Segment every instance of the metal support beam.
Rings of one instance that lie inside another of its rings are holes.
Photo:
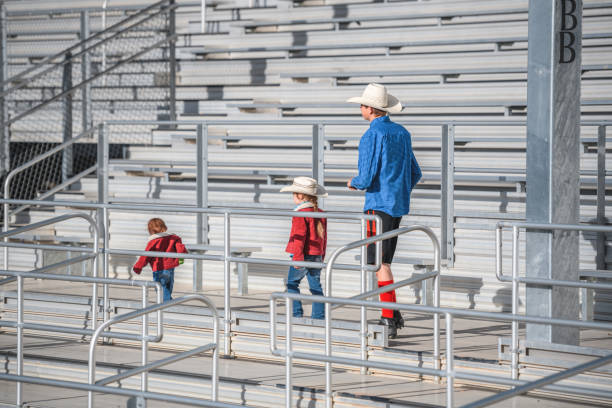
[[[10,135],[8,121],[8,106],[5,95],[0,98],[0,175],[4,175],[10,171]],[[7,38],[7,22],[6,9],[4,2],[0,2],[0,82],[2,95],[6,90],[7,86],[4,82],[8,79]]]
[[[72,55],[69,51],[65,57],[66,62],[63,67],[62,84],[62,93],[65,93],[62,103],[63,119],[63,142],[67,142],[72,139],[73,121],[73,113],[72,109],[73,93],[68,91],[73,88],[72,71]],[[69,179],[73,172],[73,147],[68,145],[62,154],[62,162],[61,167],[62,183]]]
[[[176,17],[174,5],[176,1],[172,0],[170,2],[169,28],[168,36],[171,37],[169,44],[169,101],[170,105],[169,116],[171,121],[175,121],[177,119],[176,110]]]
[[[312,131],[312,177],[317,180],[318,184],[324,186],[325,184],[324,154],[325,142],[325,125],[321,123],[313,124]],[[319,206],[323,208],[323,199],[319,199]]]
[[[82,102],[82,131],[84,131],[92,126],[91,88],[91,84],[88,82],[81,88]],[[82,48],[83,54],[81,58],[81,67],[82,79],[90,78],[91,73],[90,56],[88,52],[86,52],[86,46],[84,43]],[[81,12],[81,41],[88,39],[90,35],[89,14],[88,10]]]
[[[447,259],[449,268],[453,266],[454,258],[454,161],[454,149],[455,125],[442,125],[441,167],[442,171],[441,188],[441,255],[442,259]]]
[[[605,163],[606,143],[606,126],[598,126],[597,155],[597,213],[596,217],[598,225],[605,225],[606,223],[605,209],[606,187],[605,183],[606,167]],[[606,233],[598,233],[596,243],[596,269],[601,270],[606,270]]]
[[[197,208],[208,208],[208,126],[200,124],[197,126],[196,149],[196,184]],[[196,229],[197,244],[208,244],[208,215],[198,212]],[[194,260],[193,283],[193,291],[195,292],[203,290],[202,280],[202,260]]]
[[[528,222],[541,223],[574,224],[579,223],[580,109],[581,43],[582,35],[582,0],[577,0],[529,1],[528,48],[527,179],[526,217]],[[526,256],[528,277],[578,281],[578,233],[574,231],[555,231],[527,230]],[[552,318],[579,319],[579,289],[564,287],[545,287],[528,284],[526,294],[526,313],[530,315]],[[579,344],[579,329],[531,323],[527,325],[527,340],[533,340],[567,344]]]

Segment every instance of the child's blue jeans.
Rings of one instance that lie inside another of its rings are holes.
[[[154,281],[159,282],[163,289],[163,300],[164,302],[168,301],[172,299],[171,295],[172,293],[174,281],[174,268],[171,269],[158,271],[154,271],[153,274]]]
[[[300,293],[299,289],[299,285],[302,279],[306,276],[308,280],[310,291],[313,295],[318,295],[323,296],[323,293],[320,281],[320,268],[295,267],[291,266],[289,269],[287,281],[287,292],[292,293]],[[325,308],[323,303],[312,303],[312,319],[325,319]],[[294,299],[293,304],[293,317],[303,317],[303,313],[302,302]],[[305,255],[305,261],[316,262],[322,262],[322,257],[317,255]]]

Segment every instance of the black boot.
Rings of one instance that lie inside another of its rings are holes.
[[[404,320],[399,310],[394,310],[393,315],[393,319],[398,330],[404,327]]]
[[[388,326],[388,337],[392,339],[396,338],[397,336],[397,329],[396,324],[393,318],[389,318],[384,316],[379,319],[379,324],[382,325]]]

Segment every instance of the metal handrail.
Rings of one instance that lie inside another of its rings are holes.
[[[528,222],[511,222],[499,221],[496,226],[496,266],[495,271],[496,277],[499,281],[512,283],[512,314],[518,314],[519,300],[519,283],[534,284],[553,287],[555,286],[612,290],[612,284],[574,281],[542,278],[519,277],[519,229],[522,228],[551,231],[557,230],[572,231],[612,232],[612,226],[581,225],[571,224],[552,224]],[[512,227],[512,276],[510,277],[503,275],[502,266],[502,230],[506,227]],[[512,326],[512,334],[510,351],[511,355],[511,364],[512,378],[516,380],[519,376],[519,356],[518,323],[513,321]]]
[[[281,210],[260,210],[225,208],[204,208],[192,206],[136,205],[59,201],[13,200],[0,199],[0,204],[13,204],[47,206],[55,207],[62,206],[84,209],[96,209],[104,211],[107,215],[103,217],[104,230],[108,231],[108,210],[115,210],[149,212],[168,212],[216,215],[224,217],[224,250],[222,256],[209,255],[161,253],[150,251],[137,251],[120,249],[104,248],[104,255],[117,254],[164,256],[170,258],[196,259],[222,261],[224,262],[224,354],[231,355],[231,349],[232,324],[231,315],[231,297],[230,262],[249,263],[260,263],[291,266],[324,268],[328,264],[320,262],[285,261],[276,259],[248,258],[236,257],[231,255],[230,216],[235,215],[256,215],[274,217],[304,217],[346,220],[361,220],[362,236],[365,232],[365,224],[367,220],[374,221],[377,226],[377,232],[381,230],[382,221],[379,216],[360,213],[356,214],[325,212],[318,213],[308,212],[309,213]],[[375,271],[380,267],[381,257],[381,248],[380,243],[376,243],[376,264],[357,267],[349,265],[339,265],[342,269],[363,270],[362,275],[367,271]],[[108,291],[104,289],[104,309],[107,310],[108,302]],[[104,262],[104,277],[108,276],[108,262]]]
[[[289,364],[292,358],[323,362],[327,364],[334,363],[359,367],[366,367],[414,373],[422,375],[447,377],[446,407],[454,407],[454,380],[459,379],[517,387],[512,395],[503,394],[502,399],[537,388],[541,388],[546,391],[551,391],[612,398],[612,391],[598,389],[594,390],[576,386],[554,385],[549,383],[610,363],[611,355],[567,370],[561,373],[533,382],[503,378],[495,376],[458,371],[454,366],[454,340],[453,317],[461,317],[482,320],[520,322],[526,323],[553,324],[562,326],[603,330],[612,330],[612,323],[599,323],[494,312],[488,312],[419,305],[360,300],[323,296],[307,295],[284,292],[275,292],[270,295],[270,350],[273,355],[284,356],[286,360],[286,407],[291,407],[291,385]],[[383,308],[435,315],[444,314],[446,326],[446,365],[445,369],[416,366],[407,366],[395,363],[366,361],[354,358],[340,357],[295,351],[292,348],[292,325],[291,302],[294,300],[325,303],[326,307],[331,304],[338,304],[372,308]],[[286,327],[285,350],[278,349],[276,337],[276,312],[278,299],[285,299]],[[326,376],[326,391],[331,384]],[[469,403],[464,407],[472,407]]]
[[[327,264],[326,271],[326,278],[325,293],[327,297],[332,297],[332,276],[333,266],[339,255],[349,250],[361,247],[363,252],[366,245],[375,243],[390,238],[396,237],[402,234],[414,231],[423,231],[430,239],[433,246],[434,271],[434,306],[439,307],[440,266],[441,262],[440,255],[440,245],[438,239],[433,231],[428,227],[421,225],[412,225],[414,226],[400,228],[375,236],[350,243],[336,249],[332,254]],[[326,356],[331,357],[332,352],[331,347],[331,303],[325,302],[325,350]],[[439,335],[439,314],[434,314],[434,365],[436,370],[440,369]],[[332,369],[331,362],[326,362],[325,366],[326,374],[326,404],[327,408],[331,408],[331,397]],[[362,308],[361,315],[361,333],[365,335],[366,317],[365,308]],[[290,378],[291,364],[289,361],[287,370]],[[374,292],[379,293],[385,292],[384,287]],[[290,391],[290,383],[285,384],[289,393]],[[362,266],[365,261],[363,253],[361,258]],[[397,282],[405,285],[409,283]],[[291,314],[287,312],[287,317]],[[428,277],[419,280],[430,278]]]
[[[117,316],[112,319],[107,321],[100,326],[93,335],[90,341],[88,367],[88,381],[90,385],[95,385],[95,367],[96,363],[95,352],[98,338],[105,329],[116,323],[123,322],[138,317],[143,316],[142,355],[142,367],[124,373],[107,379],[107,381],[115,381],[138,373],[142,373],[141,391],[145,392],[148,391],[148,371],[156,367],[174,362],[187,357],[212,349],[213,351],[211,395],[212,402],[216,402],[218,398],[218,351],[219,341],[218,320],[219,314],[213,302],[204,295],[196,294],[190,294],[163,303],[147,306],[145,300],[143,300],[143,308]],[[181,353],[173,358],[166,359],[148,364],[146,335],[148,322],[147,317],[150,312],[161,311],[170,307],[187,302],[192,300],[198,300],[206,305],[212,311],[213,317],[213,335],[214,343],[187,352]],[[88,407],[93,408],[94,397],[93,390],[88,391]]]
[[[17,376],[23,376],[23,330],[27,329],[49,331],[85,335],[91,335],[96,328],[97,318],[97,283],[126,284],[132,286],[139,286],[143,287],[143,299],[146,299],[146,287],[155,287],[157,291],[158,304],[161,300],[162,292],[160,283],[155,282],[127,281],[130,283],[125,283],[125,281],[114,279],[106,279],[94,277],[83,277],[60,275],[54,275],[24,271],[16,271],[0,270],[0,274],[17,278],[17,322],[0,321],[0,326],[15,327],[17,331],[17,345],[16,349],[17,359]],[[92,308],[92,330],[74,328],[39,324],[30,324],[24,322],[24,278],[58,280],[65,281],[93,283]],[[18,380],[16,394],[16,406],[22,406],[23,398],[22,382]],[[111,333],[102,333],[106,337],[112,337],[128,339],[134,339],[129,334]],[[149,339],[151,341],[159,341],[162,335],[161,326],[161,312],[158,316],[158,331],[157,336]],[[75,218],[75,215],[64,215],[63,219]],[[88,218],[91,220],[88,216],[81,214],[77,214],[76,217]],[[97,265],[96,256],[94,256],[94,265]],[[97,254],[97,245],[95,254]],[[97,235],[97,229],[95,231]]]

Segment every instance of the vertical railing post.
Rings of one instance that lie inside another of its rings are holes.
[[[446,124],[442,126],[441,145],[441,168],[442,172],[441,179],[441,254],[442,258],[448,260],[448,266],[452,268],[454,261],[454,164],[454,140],[455,128],[453,124]]]
[[[148,317],[148,313],[144,313],[142,317],[142,328],[141,333],[142,337],[141,346],[141,362],[143,367],[147,365],[148,361]],[[141,375],[141,391],[145,392],[148,391],[148,371],[144,371]],[[148,289],[146,286],[142,286],[142,304],[141,306],[144,310],[148,305]]]
[[[6,175],[10,170],[10,135],[8,121],[8,106],[7,95],[0,97],[0,175]],[[6,8],[3,1],[0,1],[0,92],[4,93],[7,88],[5,82],[8,78],[7,39],[7,25]]]
[[[446,394],[447,402],[447,408],[452,408],[454,403],[454,349],[453,342],[454,344],[453,323],[453,316],[449,313],[445,313],[446,335],[446,372],[447,390]]]
[[[201,0],[201,8],[200,12],[201,22],[201,33],[205,33],[206,31],[206,0]]]
[[[367,348],[368,324],[367,323],[367,310],[365,306],[361,306],[360,321],[361,358],[364,362],[368,359]],[[366,271],[365,267],[367,259],[367,246],[363,245],[360,247],[361,255],[360,261],[361,267],[361,292],[364,293],[368,290],[367,285],[367,277],[370,273]],[[366,220],[362,218],[361,221],[361,238],[362,240],[367,238],[366,229]],[[361,367],[361,374],[366,375],[368,371],[367,367]]]
[[[108,183],[109,141],[107,124],[103,123],[98,126],[98,160],[97,164],[98,186],[98,204],[108,204]],[[109,252],[108,254],[109,239],[108,224],[109,226],[108,211],[107,207],[98,210],[98,219],[99,231],[103,239],[103,248],[102,252],[103,260],[102,264],[103,272],[103,277],[107,278],[109,269]],[[108,301],[108,284],[103,284],[103,317],[104,321],[108,320],[109,316]]]
[[[196,196],[198,208],[208,208],[208,125],[204,124],[197,124],[196,151]],[[197,244],[208,244],[208,214],[197,213],[196,234]],[[202,260],[194,260],[193,281],[193,291],[195,292],[203,290],[202,264]]]
[[[224,214],[224,353],[227,357],[231,355],[231,306],[230,302],[231,296],[231,285],[230,269],[231,265],[229,260],[230,254],[230,214],[226,211]]]
[[[175,0],[170,0],[169,6],[170,5],[168,35],[173,37],[169,42],[169,96],[170,110],[169,112],[171,121],[177,121],[176,108],[176,41],[174,37],[176,33],[176,16],[174,7]],[[172,125],[173,128],[176,125]]]
[[[91,95],[91,85],[89,81],[81,88],[82,102],[82,132],[88,129],[92,126]],[[81,12],[81,41],[88,39],[90,35],[90,27],[89,12],[85,10]],[[82,75],[81,82],[86,80],[91,76],[90,56],[88,52],[83,52],[81,63],[81,71]],[[85,51],[87,47],[83,42],[82,51]]]
[[[325,186],[324,162],[325,126],[321,123],[315,123],[312,128],[312,176],[321,186]],[[323,208],[323,201],[325,200],[319,199],[319,206]]]
[[[17,277],[17,295],[18,299],[17,324],[17,376],[23,376],[23,335],[24,313],[24,290],[23,277],[19,274]],[[23,395],[22,383],[18,381],[17,383],[16,398],[16,407],[22,407],[23,399]]]
[[[606,152],[606,125],[602,125],[598,127],[597,149],[597,214],[596,216],[598,225],[606,225],[605,208],[605,194],[606,184],[605,186],[606,168],[605,160]],[[597,233],[596,246],[596,269],[601,270],[606,270],[606,233]]]
[[[518,281],[519,241],[519,229],[517,226],[513,226],[512,233],[512,239],[513,243],[512,250],[512,311],[513,315],[518,315],[518,310],[519,283]],[[511,325],[512,329],[511,346],[511,371],[512,379],[518,379],[519,375],[519,349],[518,330],[519,328],[518,321],[513,320]]]
[[[287,296],[285,299],[286,327],[285,355],[286,373],[286,402],[285,406],[289,408],[292,407],[292,301]]]
[[[73,96],[73,92],[68,92],[63,99],[62,105],[63,117],[63,142],[66,142],[72,139],[73,132],[73,109],[72,111]],[[61,171],[62,183],[68,180],[72,174],[73,170],[73,146],[69,146],[64,149],[62,153]],[[68,52],[65,57],[66,61],[63,66],[62,85],[62,92],[66,92],[72,89],[73,85],[72,74],[72,56],[70,52]]]

